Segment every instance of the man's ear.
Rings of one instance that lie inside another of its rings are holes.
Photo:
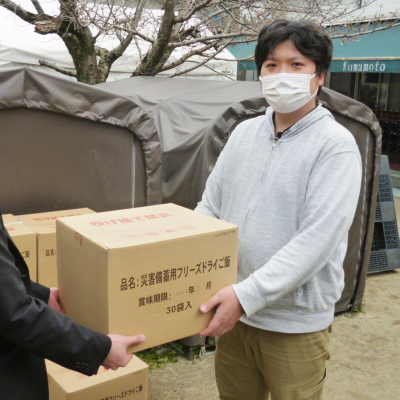
[[[318,81],[317,83],[319,87],[320,85],[320,87],[324,85],[327,73],[327,71],[324,71],[324,72],[318,75]]]

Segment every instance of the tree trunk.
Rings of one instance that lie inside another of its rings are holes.
[[[73,60],[77,76],[77,80],[91,85],[99,83],[98,74],[98,69],[95,46],[95,40],[90,32],[81,32],[78,34],[67,33],[63,35],[59,35],[64,42]]]
[[[156,40],[144,58],[140,65],[132,74],[132,76],[144,75],[155,76],[161,69],[164,63],[162,61],[170,39],[174,24],[174,19],[175,1],[167,1],[165,4],[165,9],[162,21]]]

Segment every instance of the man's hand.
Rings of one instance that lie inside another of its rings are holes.
[[[59,293],[58,288],[50,288],[50,296],[47,304],[59,312],[63,314],[65,314],[61,307],[59,303]]]
[[[127,350],[130,346],[144,342],[147,338],[143,335],[129,336],[123,336],[115,334],[109,334],[112,344],[110,351],[108,355],[102,364],[106,368],[116,370],[120,367],[125,367],[133,357],[133,354],[128,354]]]
[[[232,330],[239,318],[243,315],[244,311],[240,303],[232,286],[227,286],[218,291],[211,299],[202,305],[200,309],[204,314],[216,307],[215,313],[209,325],[200,335],[205,337],[208,336],[220,336]]]

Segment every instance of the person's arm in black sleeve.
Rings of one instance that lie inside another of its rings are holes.
[[[50,289],[38,283],[31,281],[31,285],[34,297],[35,297],[43,301],[47,304],[48,304],[50,296]]]
[[[99,367],[107,356],[111,348],[111,339],[107,336],[76,323],[68,317],[56,311],[47,305],[50,290],[39,284],[32,283],[33,296],[28,295],[21,278],[21,274],[15,265],[15,261],[7,246],[7,238],[5,229],[0,229],[0,336],[16,345],[42,357],[49,359],[65,367],[90,375],[96,373]]]

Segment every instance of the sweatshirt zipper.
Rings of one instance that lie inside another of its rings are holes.
[[[259,199],[264,180],[264,176],[266,173],[274,153],[274,150],[277,146],[280,139],[279,139],[274,136],[275,137],[270,137],[274,140],[275,140],[272,144],[271,151],[270,155],[265,165],[262,173],[260,179],[260,185],[257,194],[247,210],[243,223],[243,226],[242,231],[243,233],[246,229],[247,221],[249,212],[253,207],[257,200]],[[240,245],[240,239],[239,241],[239,247]],[[241,237],[243,237],[242,234]]]
[[[271,151],[270,155],[265,165],[261,174],[260,180],[263,181],[263,177],[265,173],[273,155],[274,151],[274,150],[277,146],[278,143],[280,139],[275,136],[271,136],[270,139],[272,140]]]
[[[279,143],[281,138],[276,138],[278,137],[274,136],[270,138],[273,140],[271,147],[271,152],[263,171],[261,175],[261,183],[260,187],[261,187],[264,180],[264,176],[273,157],[275,148],[277,147]]]

